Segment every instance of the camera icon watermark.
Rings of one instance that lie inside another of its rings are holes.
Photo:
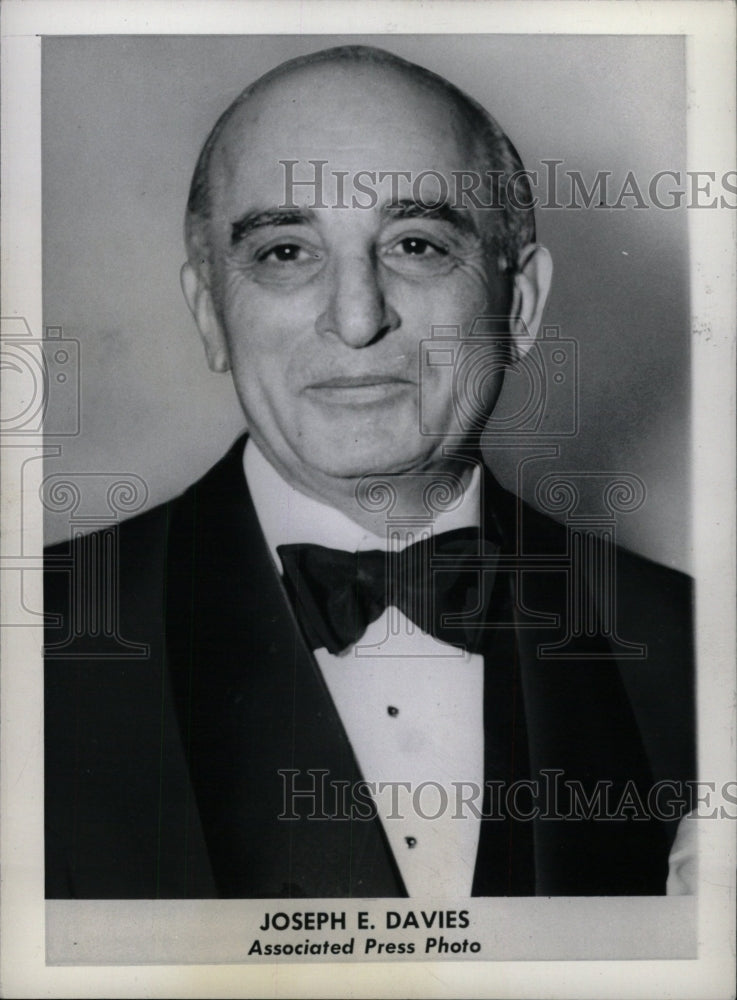
[[[62,327],[47,326],[42,340],[34,336],[24,317],[5,317],[0,320],[2,331],[2,342],[0,348],[0,361],[6,381],[6,400],[0,420],[0,432],[4,435],[37,435],[42,432],[48,436],[76,436],[80,428],[80,399],[79,392],[80,350],[78,341],[64,337]]]
[[[419,361],[419,413],[420,431],[423,435],[463,439],[490,432],[518,437],[555,438],[576,436],[579,425],[579,352],[576,340],[561,337],[559,326],[543,326],[540,337],[524,336],[519,339],[522,349],[515,349],[510,334],[505,330],[502,317],[476,317],[468,335],[463,336],[459,326],[433,326],[430,337],[421,342]],[[502,381],[517,381],[516,403],[511,412],[495,408]],[[450,399],[456,426],[448,431],[447,409],[438,402]]]

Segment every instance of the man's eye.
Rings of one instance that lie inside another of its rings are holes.
[[[315,258],[316,254],[307,250],[302,246],[292,243],[284,243],[272,247],[262,252],[258,256],[259,262],[273,261],[279,263],[287,263],[300,262]]]
[[[455,265],[457,259],[448,247],[420,235],[413,235],[395,239],[380,252],[385,265],[396,273],[420,279],[447,274]]]
[[[447,251],[425,239],[417,237],[408,237],[401,240],[396,246],[405,254],[411,256],[429,256],[437,254],[445,256]]]

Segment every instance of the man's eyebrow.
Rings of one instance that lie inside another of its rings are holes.
[[[411,199],[402,199],[383,205],[382,213],[391,218],[405,219],[422,218],[448,222],[462,233],[479,236],[477,228],[471,215],[456,208],[446,201],[430,205]]]
[[[255,230],[269,226],[283,226],[305,224],[313,220],[314,216],[310,210],[294,208],[273,208],[260,211],[250,211],[231,224],[231,246],[235,245],[242,241],[248,235]]]

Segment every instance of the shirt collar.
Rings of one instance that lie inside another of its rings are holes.
[[[278,545],[309,543],[351,552],[374,549],[389,550],[390,544],[388,536],[380,536],[362,527],[340,511],[306,495],[285,481],[262,454],[250,437],[244,451],[243,463],[246,480],[262,531],[277,566],[281,565],[277,550]],[[461,501],[454,509],[440,512],[433,521],[423,526],[423,532],[434,534],[459,528],[479,526],[480,470],[477,466]],[[392,549],[400,549],[414,540],[410,538],[402,544],[391,544]]]

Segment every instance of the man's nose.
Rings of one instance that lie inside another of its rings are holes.
[[[351,256],[336,263],[329,276],[328,297],[326,307],[315,323],[318,333],[332,333],[354,348],[364,347],[400,326],[400,319],[396,311],[387,301],[376,263],[367,256]]]

